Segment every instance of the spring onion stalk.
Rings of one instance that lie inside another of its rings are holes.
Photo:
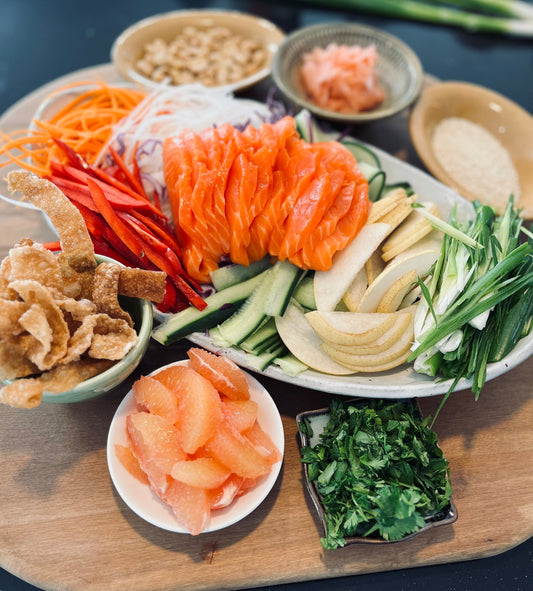
[[[413,361],[416,371],[453,380],[448,396],[461,378],[473,379],[472,388],[477,400],[486,378],[487,364],[501,359],[513,349],[518,340],[530,332],[533,326],[533,240],[521,243],[522,222],[511,198],[502,216],[496,216],[492,208],[474,202],[475,218],[466,226],[460,227],[453,211],[448,224],[456,229],[452,234],[445,234],[440,257],[434,266],[430,283],[421,286],[423,297],[415,316],[415,341],[408,361]],[[483,248],[469,246],[462,236],[463,232]]]
[[[533,6],[526,2],[519,0],[429,0],[441,4],[450,4],[464,10],[472,10],[486,13],[488,14],[521,19],[533,19]]]
[[[458,9],[417,0],[347,0],[308,0],[315,3],[343,9],[354,9],[390,17],[409,19],[432,23],[454,26],[473,32],[480,32],[525,37],[533,37],[533,19],[521,19],[502,16],[495,16],[464,11]]]

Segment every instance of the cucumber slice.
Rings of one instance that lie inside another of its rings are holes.
[[[270,351],[265,352],[258,355],[250,355],[247,358],[248,363],[254,368],[262,371],[270,365],[278,358],[282,356],[288,352],[288,350],[280,340],[280,343]]]
[[[406,192],[407,196],[412,196],[415,192],[412,186],[409,182],[396,182],[398,183],[385,184],[382,193],[382,198],[388,193],[394,190],[398,189],[402,189]]]
[[[316,304],[314,296],[314,286],[313,275],[308,274],[300,281],[294,290],[292,296],[300,305],[309,310],[316,310]]]
[[[386,177],[385,171],[382,170],[366,162],[360,162],[359,167],[362,173],[368,181],[369,189],[369,198],[372,203],[380,199],[383,189],[385,185]]]
[[[294,117],[297,130],[302,138],[309,143],[333,141],[339,137],[338,132],[325,132],[317,123],[315,119],[308,110],[303,109]]]
[[[263,345],[266,343],[270,343],[271,338],[278,335],[274,319],[272,318],[267,318],[259,327],[259,328],[240,344],[240,348],[250,353],[256,353],[263,349]]]
[[[295,357],[291,352],[283,356],[278,357],[274,360],[274,364],[278,366],[282,371],[288,375],[293,377],[298,375],[309,368],[306,364],[303,363]]]
[[[270,316],[282,316],[287,308],[292,293],[305,271],[294,265],[288,261],[277,261],[272,269],[274,279],[270,291],[270,295],[265,306],[265,313]]]
[[[259,261],[254,262],[247,266],[236,264],[231,264],[220,267],[210,273],[211,282],[217,291],[222,290],[242,282],[261,273],[272,265],[269,257],[265,257]]]
[[[194,307],[190,307],[169,317],[161,324],[152,331],[152,338],[163,345],[168,345],[181,339],[193,332],[207,329],[217,325],[232,315],[252,293],[268,272],[268,270],[242,283],[230,287],[205,298],[207,305],[205,309],[201,311]]]
[[[266,316],[265,311],[265,307],[268,301],[274,279],[273,268],[264,272],[261,280],[250,295],[238,310],[218,326],[222,337],[233,345],[239,345],[261,325]]]
[[[347,137],[347,138],[342,139],[341,143],[353,154],[359,164],[364,163],[362,162],[369,164],[378,169],[382,168],[379,158],[371,149],[351,138]]]

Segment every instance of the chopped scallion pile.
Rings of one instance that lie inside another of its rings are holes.
[[[461,378],[473,379],[472,389],[477,399],[485,382],[488,363],[500,361],[513,349],[519,340],[530,332],[533,323],[533,240],[526,234],[527,240],[521,243],[522,221],[511,197],[503,216],[497,216],[491,207],[474,202],[475,220],[460,226],[453,212],[448,224],[453,231],[440,224],[439,229],[445,232],[440,258],[435,264],[429,285],[421,285],[423,298],[417,309],[415,319],[415,341],[409,361],[414,361],[415,371],[453,380],[448,396]]]

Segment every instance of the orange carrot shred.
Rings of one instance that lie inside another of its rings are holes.
[[[54,160],[65,163],[65,157],[53,142],[54,138],[61,140],[74,149],[90,164],[94,163],[103,148],[111,137],[114,125],[132,111],[147,94],[139,89],[114,87],[101,81],[81,81],[63,86],[49,96],[51,97],[68,89],[90,84],[94,86],[73,99],[48,120],[34,120],[32,130],[20,130],[7,134],[0,131],[0,156],[4,157],[0,163],[0,167],[13,163],[40,175],[51,174],[50,163]]]

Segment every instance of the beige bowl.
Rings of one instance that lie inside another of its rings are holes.
[[[432,136],[437,125],[443,120],[450,117],[463,118],[481,126],[491,133],[507,150],[518,173],[521,195],[517,205],[524,210],[524,218],[533,219],[533,117],[515,103],[495,92],[480,86],[468,83],[450,81],[428,86],[422,93],[410,116],[410,133],[413,144],[420,157],[431,173],[438,179],[472,202],[476,197],[455,178],[446,171],[435,155],[432,145]]]
[[[285,34],[270,21],[244,13],[220,10],[181,10],[153,16],[138,22],[127,29],[115,40],[111,52],[111,59],[120,74],[127,79],[150,88],[161,88],[160,84],[143,75],[136,70],[135,65],[144,52],[145,45],[158,37],[168,43],[174,39],[184,27],[193,26],[204,30],[215,26],[224,27],[244,38],[259,42],[267,53],[264,66],[253,74],[234,83],[217,86],[230,91],[237,91],[248,87],[269,76],[272,57]]]

